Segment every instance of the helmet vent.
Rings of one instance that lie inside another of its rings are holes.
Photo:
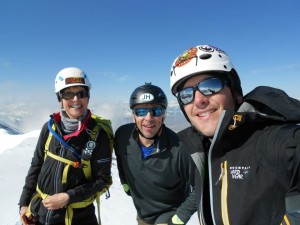
[[[224,68],[227,69],[227,67],[228,66],[224,65]]]
[[[210,54],[203,54],[199,56],[200,59],[204,59],[205,60],[210,58],[213,56]]]
[[[222,55],[221,54],[217,55],[221,58],[222,58]]]

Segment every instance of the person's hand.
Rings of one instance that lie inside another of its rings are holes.
[[[26,214],[25,216],[26,212],[27,214],[28,208],[27,206],[22,206],[20,209],[20,220],[23,225],[27,225],[28,223],[27,224],[28,221],[26,219]]]
[[[20,216],[25,215],[26,214],[28,210],[28,206],[22,206],[20,209]]]
[[[184,222],[180,220],[180,218],[175,214],[170,220],[168,223],[168,225],[184,225]]]
[[[51,196],[49,194],[46,199],[42,200],[43,205],[49,210],[56,210],[62,208],[67,205],[67,204],[69,201],[69,195],[66,193],[58,193],[60,194],[55,194]]]
[[[126,184],[122,184],[123,188],[125,192],[128,196],[131,196],[130,188],[129,188],[128,184],[124,183]]]
[[[22,206],[20,209],[20,220],[23,225],[35,225],[35,218],[29,218],[26,216],[27,210],[28,212],[28,207],[26,206]]]

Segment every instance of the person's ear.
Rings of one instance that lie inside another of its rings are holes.
[[[238,104],[241,104],[243,101],[243,96],[242,96],[238,94],[237,96],[236,94],[236,99]]]

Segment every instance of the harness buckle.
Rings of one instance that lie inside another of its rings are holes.
[[[73,167],[76,168],[83,168],[79,166],[81,166],[80,162],[73,162]]]

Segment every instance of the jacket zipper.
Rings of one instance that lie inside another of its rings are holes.
[[[230,225],[230,223],[228,213],[228,175],[227,165],[227,161],[223,162],[225,163],[221,163],[221,172],[219,180],[217,182],[221,180],[222,181],[221,190],[221,202],[222,220],[224,225]]]
[[[45,221],[45,225],[48,225],[50,222],[52,215],[53,211],[51,210],[47,210],[46,218]],[[58,177],[59,169],[62,165],[62,162],[58,162],[58,164],[56,166],[54,174],[55,174],[54,177],[56,178]],[[54,179],[54,182],[53,187],[55,191],[56,194],[57,192],[57,186],[58,188],[57,183],[57,179]],[[64,146],[60,144],[61,147],[60,152],[60,156],[63,157],[63,153],[65,148]],[[57,129],[59,133],[60,132],[57,123],[56,125],[56,129]],[[56,123],[54,119],[53,118],[53,122]],[[50,143],[51,143],[50,141],[49,145],[50,147]]]
[[[221,190],[223,190],[223,177],[226,176],[226,181],[227,179],[227,172],[222,162],[221,167],[221,173],[217,181],[213,184],[212,177],[212,153],[215,143],[216,140],[219,134],[219,131],[226,111],[224,110],[222,113],[217,126],[214,137],[211,141],[211,144],[208,153],[208,160],[207,158],[208,164],[208,169],[210,196],[211,211],[212,223],[216,225],[214,211],[213,197],[214,199],[213,190],[214,189],[213,185],[217,186],[220,182],[221,181],[222,181],[222,185]],[[223,196],[223,191],[221,191],[221,203],[222,219],[223,217],[223,211],[225,211],[227,215],[227,222],[223,220],[224,225],[230,225],[227,212],[227,203],[226,206],[226,210],[223,210],[223,200],[222,202]],[[205,224],[205,222],[203,216],[203,212],[201,208],[200,219],[200,225]],[[227,202],[227,192],[225,198]],[[227,170],[227,162],[226,160],[226,166],[225,164]],[[203,206],[203,204],[201,201],[201,206]],[[201,199],[203,199],[202,196]]]

